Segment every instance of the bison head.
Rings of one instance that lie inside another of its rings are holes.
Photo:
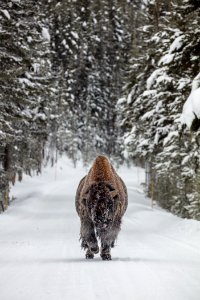
[[[86,191],[86,196],[85,203],[88,214],[92,220],[97,230],[105,230],[111,226],[112,225],[117,205],[117,199],[118,195],[115,189],[109,184],[99,182],[91,185],[87,192]]]

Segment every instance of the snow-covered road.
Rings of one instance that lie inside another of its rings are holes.
[[[0,300],[92,300],[96,299],[109,300],[196,300],[200,300],[200,222],[180,219],[158,208],[151,209],[150,199],[146,199],[142,191],[140,183],[145,181],[143,170],[135,167],[130,169],[122,168],[118,171],[128,186],[129,198],[129,206],[123,221],[122,229],[118,237],[117,245],[112,251],[112,261],[102,261],[98,254],[94,260],[85,260],[84,253],[80,248],[79,237],[79,219],[74,208],[74,197],[76,188],[85,171],[81,166],[74,168],[67,158],[61,158],[55,168],[46,168],[41,176],[31,178],[25,176],[23,183],[17,183],[12,192],[17,198],[5,213],[0,215]]]

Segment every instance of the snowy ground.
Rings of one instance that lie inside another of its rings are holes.
[[[119,173],[125,181],[128,187],[129,197],[129,205],[118,240],[117,245],[112,251],[112,261],[102,261],[98,255],[91,261],[85,260],[84,252],[80,250],[79,237],[79,220],[74,207],[74,197],[76,188],[81,177],[85,174],[85,170],[79,165],[75,170],[67,158],[62,158],[56,168],[46,168],[41,176],[35,177],[25,177],[23,182],[17,184],[11,191],[17,198],[5,213],[0,215],[0,300],[7,300],[91,300],[95,299],[112,300],[200,300],[200,222],[180,219],[158,208],[151,209],[150,201],[144,197],[140,184],[144,179],[143,170],[135,167],[130,169],[122,168]]]

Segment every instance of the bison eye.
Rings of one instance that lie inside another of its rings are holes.
[[[84,197],[82,200],[82,201],[85,206],[87,205],[87,201]]]

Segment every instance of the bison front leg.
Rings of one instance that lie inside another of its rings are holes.
[[[101,252],[100,257],[101,255],[102,260],[111,260],[110,247],[109,245],[102,242],[101,245]]]
[[[110,251],[112,250],[110,249],[114,247],[114,245],[115,241],[120,230],[120,226],[119,228],[118,226],[113,228],[107,232],[101,235],[101,256],[102,260],[111,260],[111,255]]]
[[[84,250],[88,250],[86,252],[86,258],[88,258],[89,259],[94,257],[94,254],[98,253],[99,251],[98,243],[96,237],[93,223],[92,222],[89,218],[85,218],[81,220],[81,226],[80,237],[82,241],[81,246]]]

